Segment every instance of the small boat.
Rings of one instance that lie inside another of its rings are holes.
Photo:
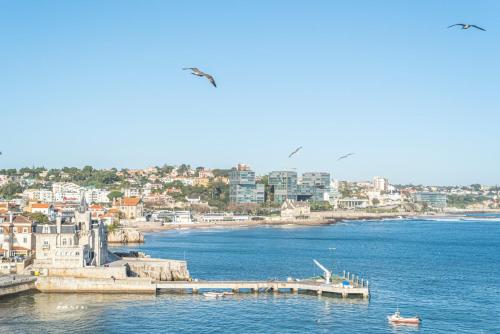
[[[224,297],[225,294],[220,292],[206,292],[202,294],[204,295],[203,296],[208,298],[212,298],[216,299]]]
[[[397,311],[392,315],[388,316],[388,321],[394,324],[403,324],[414,325],[418,325],[421,323],[421,319],[419,316],[411,317],[401,317],[400,313],[398,308]]]

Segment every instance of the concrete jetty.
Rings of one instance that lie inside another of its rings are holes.
[[[8,275],[0,277],[0,297],[4,296],[11,295],[35,289],[35,285],[36,277],[31,276],[27,275]]]
[[[229,290],[233,292],[251,292],[255,293],[268,292],[290,292],[294,293],[305,292],[314,293],[318,295],[324,295],[339,296],[344,298],[353,297],[358,297],[369,298],[369,288],[366,286],[343,286],[340,284],[325,284],[324,282],[310,281],[277,281],[271,280],[269,281],[192,281],[188,282],[182,281],[160,282],[156,283],[156,289],[160,292],[185,292],[198,293],[204,290]]]

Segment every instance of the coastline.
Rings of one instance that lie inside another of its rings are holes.
[[[487,213],[496,214],[500,214],[500,210],[489,210],[487,211],[476,210],[472,211],[453,211],[434,214],[412,212],[398,213],[367,213],[343,211],[337,212],[313,212],[311,219],[289,219],[285,220],[277,219],[272,219],[253,221],[228,221],[204,223],[190,223],[172,224],[161,226],[146,226],[144,225],[133,227],[142,233],[153,233],[171,230],[186,229],[212,229],[232,227],[254,227],[277,226],[302,226],[306,227],[332,225],[342,221],[378,220],[406,218],[436,219],[467,218],[467,214],[482,214]]]
[[[402,217],[417,217],[422,216],[429,217],[433,215],[424,215],[413,212],[405,213],[368,213],[346,212],[314,212],[314,218],[305,220],[296,219],[278,220],[240,221],[234,221],[203,223],[193,223],[171,224],[163,226],[140,226],[136,227],[139,232],[150,233],[181,229],[203,229],[235,227],[254,227],[277,226],[285,226],[289,225],[310,227],[315,226],[322,226],[335,224],[342,221],[365,220],[372,220],[395,219]]]

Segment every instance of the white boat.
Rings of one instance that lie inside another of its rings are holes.
[[[398,308],[397,311],[392,315],[388,316],[388,321],[394,324],[409,325],[419,325],[421,322],[421,318],[417,316],[413,317],[401,317],[400,313]]]
[[[224,297],[225,294],[222,292],[205,292],[204,294],[203,292],[203,296],[208,298],[212,298],[216,299]]]

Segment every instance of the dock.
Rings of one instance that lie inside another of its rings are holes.
[[[205,291],[217,290],[222,291],[226,290],[236,293],[250,292],[251,293],[260,293],[269,292],[278,293],[282,292],[299,293],[312,293],[318,295],[325,295],[336,296],[344,298],[353,297],[359,297],[368,299],[370,295],[368,286],[343,286],[340,284],[327,284],[323,282],[311,281],[278,281],[270,280],[268,281],[183,281],[159,282],[156,283],[156,288],[158,292],[199,293]]]

